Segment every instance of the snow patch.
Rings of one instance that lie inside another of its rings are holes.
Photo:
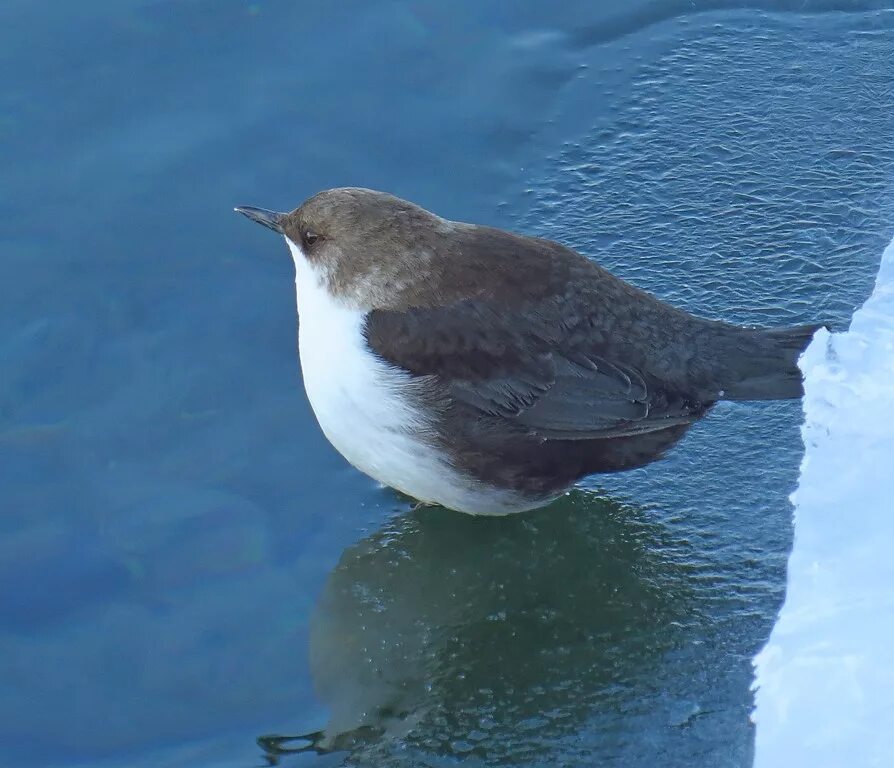
[[[795,542],[789,561],[786,600],[766,647],[756,656],[755,768],[806,766],[813,768],[857,768],[894,765],[894,494],[894,240],[884,253],[873,294],[854,315],[847,333],[818,332],[799,362],[805,377],[803,440],[805,447],[798,488],[794,494]]]

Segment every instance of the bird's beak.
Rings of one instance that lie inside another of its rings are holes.
[[[283,234],[283,221],[285,218],[285,214],[259,208],[247,206],[233,208],[235,211],[244,215],[250,219],[278,233]]]

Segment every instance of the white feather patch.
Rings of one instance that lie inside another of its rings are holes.
[[[412,394],[412,387],[424,385],[406,372],[383,361],[370,350],[364,337],[365,311],[353,307],[332,295],[324,281],[324,277],[304,256],[300,247],[286,238],[296,266],[296,289],[299,317],[299,351],[306,393],[322,431],[335,448],[354,466],[371,477],[416,499],[475,514],[503,514],[538,506],[511,492],[485,486],[455,470],[444,453],[432,445],[433,426],[428,416],[420,410]]]

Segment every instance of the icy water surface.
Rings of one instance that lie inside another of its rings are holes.
[[[797,403],[722,405],[663,463],[626,475],[595,479],[549,509],[502,520],[477,520],[436,509],[419,512],[346,466],[321,437],[304,398],[297,369],[291,265],[283,247],[231,213],[234,203],[286,209],[319,188],[347,184],[385,188],[447,215],[561,239],[647,289],[702,314],[755,324],[824,319],[841,326],[869,292],[882,248],[894,230],[894,15],[882,2],[627,3],[622,11],[568,4],[396,4],[138,0],[47,5],[16,0],[0,8],[0,62],[9,76],[0,87],[0,356],[0,765],[77,765],[506,765],[748,766],[753,750],[751,657],[766,641],[782,598],[791,531],[789,502],[801,453]]]

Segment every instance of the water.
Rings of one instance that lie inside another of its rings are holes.
[[[610,11],[589,3],[457,5],[206,1],[43,3],[7,0],[0,13],[0,100],[0,307],[0,490],[0,765],[263,765],[266,753],[284,765],[582,765],[742,766],[751,763],[751,657],[765,643],[782,599],[791,534],[789,502],[801,454],[797,403],[719,407],[665,462],[635,473],[593,480],[553,508],[505,520],[472,520],[439,510],[409,513],[409,504],[348,468],[320,436],[299,385],[291,266],[286,253],[230,211],[235,203],[287,209],[318,188],[349,184],[384,188],[446,215],[561,238],[646,288],[702,314],[753,323],[827,319],[841,325],[869,293],[882,248],[894,231],[894,13],[873,2],[631,3]],[[348,752],[274,754],[306,744],[281,738],[319,731],[329,724]]]

